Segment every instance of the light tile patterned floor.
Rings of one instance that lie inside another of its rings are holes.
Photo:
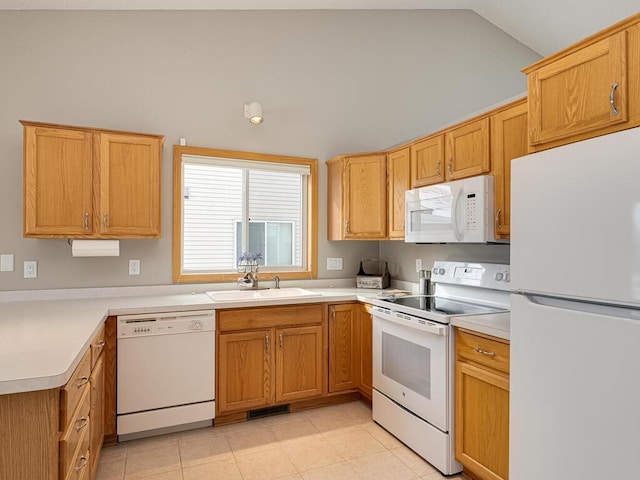
[[[410,480],[462,479],[462,476],[444,477],[433,467],[372,421],[370,407],[362,402],[351,402],[292,414],[275,416],[232,425],[194,430],[127,442],[104,448],[98,468],[97,480],[126,480],[139,478],[161,480]]]

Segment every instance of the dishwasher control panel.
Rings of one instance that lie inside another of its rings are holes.
[[[129,338],[133,337],[202,332],[211,331],[215,330],[215,317],[213,311],[208,311],[200,312],[197,311],[193,312],[166,312],[155,314],[143,314],[118,316],[117,335],[118,338]]]

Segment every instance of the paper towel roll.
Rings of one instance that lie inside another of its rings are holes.
[[[119,240],[72,240],[72,257],[94,257],[115,256],[119,256]]]

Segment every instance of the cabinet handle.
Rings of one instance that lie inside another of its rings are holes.
[[[615,106],[615,92],[619,85],[618,82],[614,82],[611,89],[609,102],[611,106],[612,112],[611,112],[614,116],[618,114],[619,112],[617,108]]]
[[[108,213],[104,213],[103,216],[103,227],[106,229],[108,226]]]
[[[89,382],[89,377],[83,376],[78,381],[76,385],[77,388],[80,388]]]
[[[80,431],[81,430],[87,426],[89,422],[89,420],[88,418],[83,416],[75,423],[77,424],[75,428],[76,431]]]
[[[491,352],[483,350],[478,347],[475,347],[475,351],[481,354],[494,357],[495,356],[495,352]]]
[[[453,164],[454,158],[452,157],[454,156],[450,157],[448,164],[448,168],[449,174],[453,174]]]
[[[105,342],[103,341],[101,341],[94,345],[94,347],[95,349],[100,350],[105,346]]]
[[[332,321],[336,322],[335,321],[336,317],[336,313],[335,308],[332,307],[331,311],[332,317]]]
[[[270,337],[271,336],[267,335],[265,337],[265,345],[266,353],[269,353],[270,347]]]
[[[437,163],[437,176],[440,177],[441,175],[441,163],[440,159]]]
[[[85,213],[84,216],[84,228],[85,230],[89,230],[89,213]]]
[[[86,456],[81,456],[79,460],[81,461],[80,465],[74,468],[75,471],[78,472],[86,467],[87,463],[88,463],[87,460]]]
[[[345,233],[348,234],[349,234],[349,220],[346,220],[345,223]]]
[[[281,350],[283,347],[283,335],[281,332],[279,335],[279,344]]]
[[[498,228],[502,228],[502,224],[500,221],[500,215],[503,209],[499,208],[496,213],[495,218],[496,227]]]

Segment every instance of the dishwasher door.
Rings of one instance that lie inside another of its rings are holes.
[[[178,418],[195,421],[214,418],[215,374],[215,324],[213,311],[131,315],[118,317],[117,372],[117,408],[119,431],[125,417],[156,418],[168,418],[172,412],[179,412]],[[167,426],[158,424],[155,428]]]

